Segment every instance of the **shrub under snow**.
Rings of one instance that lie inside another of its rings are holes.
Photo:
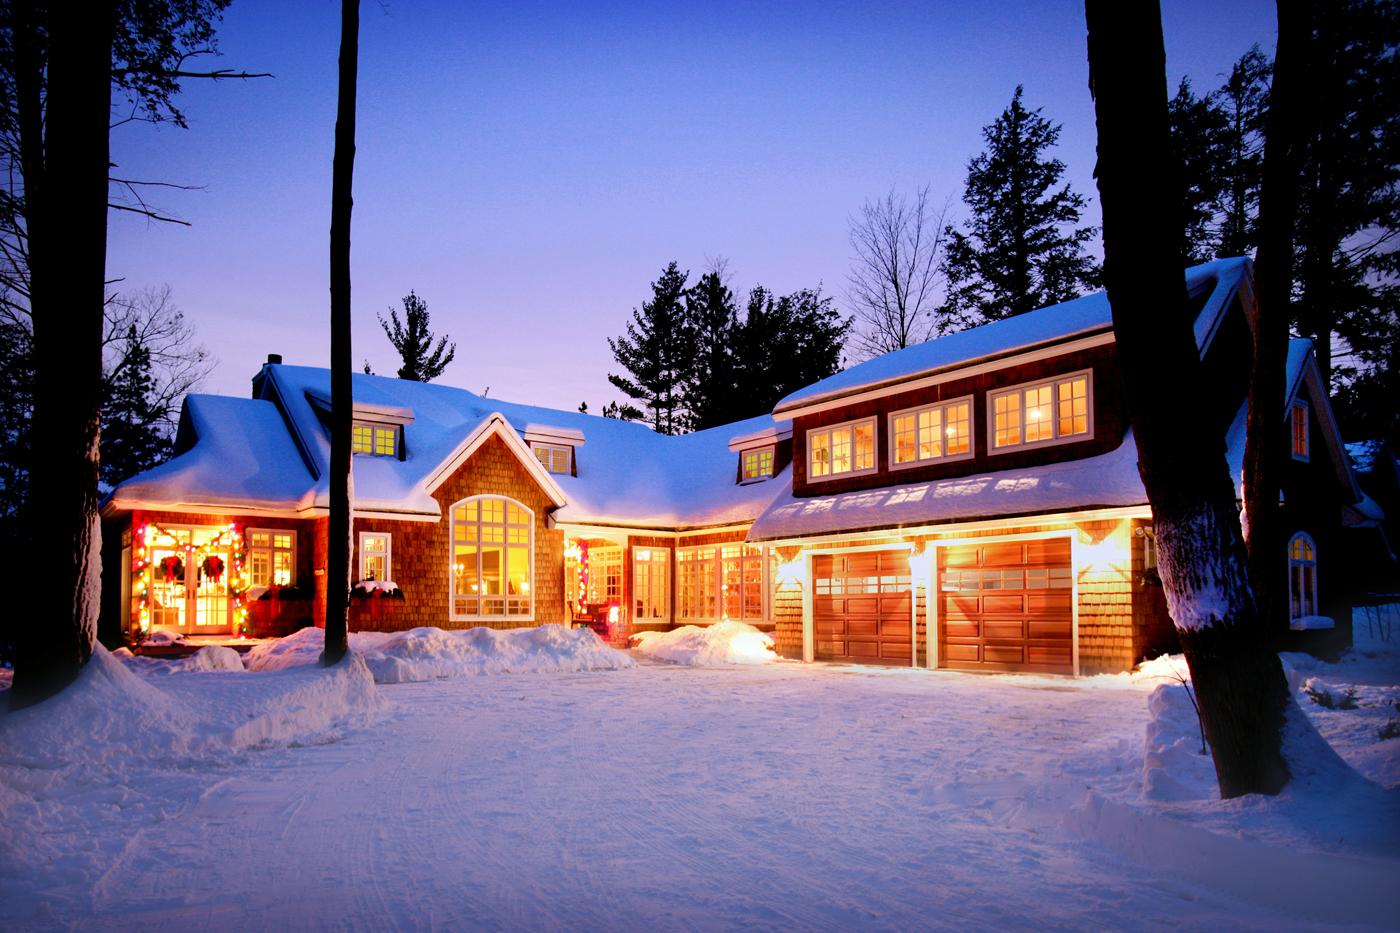
[[[632,637],[633,645],[643,653],[672,663],[700,666],[720,664],[761,664],[778,660],[772,636],[742,622],[726,621],[706,626],[687,625],[668,632],[640,632]]]
[[[532,628],[499,631],[485,628],[449,631],[427,626],[394,633],[365,632],[349,635],[350,649],[363,657],[377,684],[402,683],[481,674],[569,672],[631,668],[636,663],[624,653],[608,646],[589,629],[570,629],[557,625],[543,625]],[[309,627],[283,639],[256,645],[246,658],[249,671],[269,671],[317,663],[324,647],[324,630]]]

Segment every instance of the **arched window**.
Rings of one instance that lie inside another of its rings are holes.
[[[1289,571],[1290,619],[1296,619],[1317,615],[1317,583],[1316,548],[1312,538],[1301,532],[1294,535],[1289,543]]]
[[[533,513],[519,502],[500,496],[475,496],[456,503],[451,510],[452,563],[450,569],[452,601],[450,618],[457,620],[533,619]]]

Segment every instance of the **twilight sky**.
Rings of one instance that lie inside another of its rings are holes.
[[[499,3],[363,0],[352,264],[356,358],[391,376],[398,362],[375,319],[412,288],[428,301],[434,326],[458,342],[457,358],[439,381],[513,400],[572,409],[585,399],[594,413],[617,395],[604,375],[616,366],[607,346],[669,259],[698,274],[713,256],[728,257],[736,294],[758,281],[780,292],[821,283],[842,302],[850,255],[846,218],[868,197],[929,182],[937,198],[960,197],[966,162],[981,149],[980,127],[994,119],[1023,82],[1028,103],[1064,125],[1058,154],[1098,223],[1082,4],[1069,0],[949,3]],[[246,82],[190,82],[181,100],[191,128],[127,126],[113,134],[113,156],[123,175],[202,186],[200,191],[159,191],[151,202],[193,224],[189,228],[112,215],[108,272],[131,291],[168,284],[219,364],[203,391],[243,395],[267,352],[282,352],[287,362],[325,365],[328,355],[328,223],[339,5],[333,0],[235,0],[220,30],[221,66],[274,73],[275,78]],[[1170,84],[1184,74],[1206,89],[1254,42],[1273,54],[1275,17],[1271,0],[1163,0]]]

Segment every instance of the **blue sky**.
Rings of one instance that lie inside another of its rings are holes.
[[[846,221],[868,196],[928,183],[937,197],[960,195],[967,160],[981,149],[981,132],[1023,83],[1028,102],[1065,126],[1058,151],[1097,224],[1092,103],[1088,97],[1082,4],[1056,0],[1034,3],[449,3],[365,0],[362,19],[353,246],[354,356],[391,375],[397,358],[374,320],[412,288],[428,301],[434,326],[458,342],[457,358],[440,380],[517,401],[571,408],[586,399],[594,413],[616,395],[604,376],[616,367],[607,346],[670,259],[698,273],[715,256],[728,257],[736,292],[758,282],[780,291],[821,283],[841,301],[850,260]],[[201,186],[197,192],[160,191],[153,202],[192,224],[186,228],[115,214],[110,229],[109,275],[131,290],[167,284],[219,364],[204,390],[240,394],[268,352],[281,352],[288,362],[324,365],[328,355],[328,223],[339,5],[331,0],[235,0],[220,31],[221,66],[273,72],[275,78],[244,82],[191,82],[181,100],[190,129],[131,125],[113,133],[113,155],[123,175]],[[1186,74],[1206,89],[1255,41],[1272,54],[1276,16],[1270,1],[1164,2],[1169,81]]]

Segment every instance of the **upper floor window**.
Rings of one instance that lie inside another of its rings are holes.
[[[451,510],[452,562],[451,568],[452,590],[451,618],[455,619],[532,618],[533,536],[533,513],[518,502],[501,496],[478,496],[458,502]]]
[[[972,401],[969,397],[951,402],[895,413],[890,416],[891,462],[892,467],[903,467],[931,461],[972,456],[971,418]]]
[[[296,532],[291,530],[249,529],[246,536],[247,558],[250,582],[253,587],[288,586],[293,585],[295,572],[295,552]]]
[[[1310,455],[1309,412],[1307,404],[1301,401],[1295,403],[1290,410],[1291,442],[1292,455],[1294,459],[1307,461]]]
[[[1294,535],[1289,544],[1289,574],[1290,618],[1297,619],[1317,615],[1317,566],[1315,545],[1310,536],[1301,532]]]
[[[772,476],[774,472],[774,464],[775,450],[773,446],[744,450],[741,455],[742,469],[742,481],[746,482],[764,479]]]
[[[398,427],[393,425],[384,425],[358,421],[353,423],[352,432],[352,449],[354,453],[387,456],[397,456]]]
[[[388,581],[393,579],[391,575],[391,537],[390,533],[361,532],[359,538],[360,549],[359,572],[358,581]]]
[[[1083,372],[1053,380],[1021,386],[990,394],[988,407],[993,450],[1053,443],[1092,435],[1091,403],[1092,383],[1090,372]]]
[[[870,472],[876,470],[875,449],[875,419],[870,418],[844,424],[810,430],[807,435],[808,479],[817,479]]]
[[[538,443],[533,443],[532,446],[536,457],[548,472],[556,474],[569,474],[571,470],[571,462],[572,448],[568,446]]]

